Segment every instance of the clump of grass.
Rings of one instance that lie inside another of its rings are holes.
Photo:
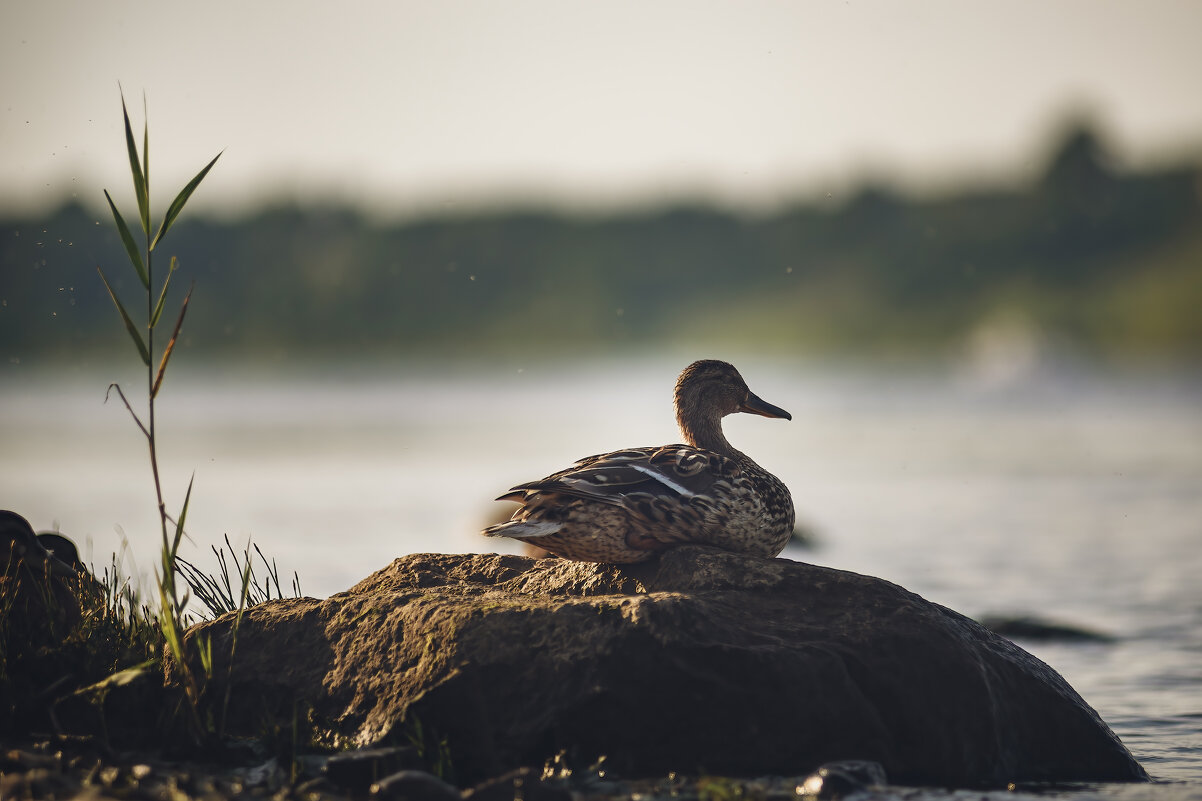
[[[107,632],[109,646],[107,652],[113,660],[111,671],[120,670],[138,663],[155,663],[161,656],[163,643],[156,621],[156,612],[142,600],[140,592],[128,576],[121,570],[119,554],[113,554],[108,565],[98,574],[93,570],[101,591],[100,597],[93,597],[93,603],[82,608],[85,636],[92,629]]]
[[[261,563],[264,574],[261,578],[256,572],[250,552],[250,545],[243,550],[241,562],[227,534],[224,541],[229,550],[228,560],[225,549],[210,546],[219,566],[217,575],[207,573],[182,558],[176,558],[180,571],[196,599],[202,603],[213,617],[275,599],[285,598],[280,582],[278,568],[274,559],[268,560],[256,543],[253,547]],[[299,576],[294,572],[291,585],[292,597],[302,597]]]
[[[0,729],[15,732],[46,725],[60,729],[54,711],[59,701],[123,672],[129,678],[146,672],[161,658],[163,643],[154,612],[141,601],[135,588],[121,576],[118,557],[114,554],[111,565],[95,575],[51,569],[49,560],[41,570],[12,562],[0,598],[0,717]]]
[[[102,742],[113,744],[111,725],[116,725],[122,743],[178,744],[179,733],[195,738],[197,720],[205,725],[199,734],[215,745],[223,737],[230,696],[205,698],[198,715],[188,712],[189,701],[180,684],[165,686],[161,680],[167,643],[156,602],[147,603],[138,584],[123,569],[124,550],[106,566],[73,576],[26,570],[21,575],[24,597],[13,587],[19,567],[9,572],[0,593],[0,735],[38,730],[99,737]],[[270,578],[263,582],[247,576],[249,545],[240,559],[236,551],[214,548],[220,579],[181,559],[180,574],[198,599],[203,595],[196,589],[225,583],[240,612],[265,600],[284,597],[275,562],[255,549]],[[122,687],[122,703],[105,705],[106,696]],[[180,625],[186,627],[194,623],[195,612],[185,612]],[[239,631],[235,624],[230,656],[231,670]],[[299,582],[294,573],[293,590],[299,597]],[[167,663],[177,669],[172,655]],[[92,710],[81,716],[83,706]],[[231,576],[231,564],[239,571]]]

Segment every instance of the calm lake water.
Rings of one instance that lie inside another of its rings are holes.
[[[794,413],[792,423],[744,415],[727,419],[728,438],[791,486],[801,520],[817,533],[819,548],[787,550],[784,556],[886,578],[967,615],[1029,614],[1114,635],[1113,644],[1020,643],[1057,669],[1101,714],[1162,786],[1098,790],[1111,797],[1202,798],[1202,377],[1171,373],[1110,374],[1079,369],[1001,376],[971,370],[889,371],[745,359],[735,360],[756,394]],[[288,574],[297,571],[305,594],[323,596],[344,589],[403,553],[518,549],[477,535],[478,529],[513,507],[489,500],[518,481],[540,477],[586,455],[620,447],[679,441],[670,405],[673,379],[688,358],[598,362],[571,365],[514,359],[505,364],[399,365],[289,372],[177,365],[160,398],[159,433],[169,509],[178,509],[191,472],[196,471],[185,556],[208,570],[216,564],[207,549],[227,534],[238,548],[251,538]],[[134,399],[139,375],[98,369],[55,372],[7,365],[0,379],[0,505],[22,513],[37,529],[61,528],[97,566],[128,542],[123,559],[130,574],[146,576],[157,558],[158,537],[144,443],[117,399],[103,403],[107,382],[120,379]]]

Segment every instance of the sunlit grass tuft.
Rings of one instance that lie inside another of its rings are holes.
[[[243,550],[241,562],[227,535],[224,540],[229,551],[228,560],[225,548],[210,547],[218,563],[217,575],[207,573],[182,558],[177,559],[180,570],[196,599],[202,603],[213,617],[275,599],[301,596],[299,577],[293,573],[290,596],[285,596],[280,583],[278,569],[274,559],[268,560],[256,543],[253,547],[262,565],[263,577],[256,574],[249,546]]]

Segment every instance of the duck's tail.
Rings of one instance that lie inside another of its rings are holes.
[[[551,535],[557,533],[563,526],[562,522],[527,520],[516,520],[487,527],[482,532],[484,536],[494,537],[501,536],[522,540],[535,539]]]

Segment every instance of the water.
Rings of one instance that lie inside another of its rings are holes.
[[[788,550],[784,556],[883,577],[969,615],[1032,614],[1114,635],[1114,644],[1020,643],[1053,666],[1094,706],[1162,786],[1098,790],[1109,797],[1202,798],[1202,485],[1202,380],[1178,374],[1037,373],[1000,380],[977,372],[852,370],[741,359],[739,365],[755,392],[794,413],[793,423],[742,415],[727,419],[728,437],[792,487],[801,520],[817,532],[819,548]],[[394,365],[285,374],[189,366],[168,382],[160,401],[159,428],[168,507],[178,508],[191,473],[196,472],[185,556],[211,570],[207,547],[227,534],[239,548],[251,537],[288,574],[296,570],[306,594],[321,596],[344,589],[397,556],[416,551],[517,550],[511,543],[479,538],[477,530],[510,507],[489,500],[518,481],[542,476],[584,455],[621,447],[678,441],[670,408],[671,382],[685,359],[555,365],[533,359],[501,365]],[[102,403],[108,380],[121,379],[134,397],[138,378],[97,368],[57,374],[9,366],[0,382],[0,504],[24,514],[39,530],[59,526],[99,565],[127,541],[126,570],[145,576],[157,557],[158,537],[144,443],[118,400]]]

